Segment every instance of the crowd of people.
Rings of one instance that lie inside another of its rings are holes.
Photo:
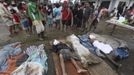
[[[110,13],[110,16],[113,17],[117,17],[118,20],[120,18],[118,17],[122,17],[126,18],[127,22],[128,20],[128,24],[134,26],[134,5],[133,5],[128,8],[128,6],[124,7],[126,6],[123,4],[119,5],[116,9],[115,7]]]
[[[15,3],[13,0],[11,3],[1,0],[0,1],[0,16],[2,20],[2,23],[7,25],[11,36],[15,34],[20,32],[20,31],[24,30],[29,34],[34,32],[34,28],[36,32],[37,33],[40,40],[43,40],[44,36],[44,31],[49,32],[53,30],[53,29],[57,29],[65,32],[73,28],[73,29],[77,29],[77,28],[83,31],[86,30],[86,31],[90,31],[91,29],[95,30],[97,26],[97,24],[100,20],[101,17],[106,15],[107,13],[108,15],[108,9],[104,7],[99,7],[95,8],[93,4],[88,2],[78,3],[71,5],[66,1],[63,3],[53,3],[55,4],[47,3],[38,3],[35,1],[22,1],[18,3]]]

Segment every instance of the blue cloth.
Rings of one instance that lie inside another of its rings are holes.
[[[40,48],[42,47],[30,46],[32,47],[27,48],[26,52],[28,52],[29,58],[28,57],[27,61],[32,62],[36,62],[40,64],[44,67],[44,68],[47,73],[48,67],[47,58],[48,60],[48,58],[44,50],[45,49]],[[29,53],[30,51],[30,55]]]
[[[28,19],[23,19],[25,20],[21,20],[23,21],[21,22],[24,28],[28,28],[30,23],[29,23]]]
[[[22,50],[21,48],[13,48],[12,45],[14,44],[10,44],[3,47],[3,49],[4,51],[8,51],[9,53],[9,55],[14,56],[18,55],[19,54],[23,51]]]
[[[15,43],[11,44],[10,44],[3,47],[4,48],[0,50],[0,72],[2,72],[6,70],[8,66],[8,62],[7,61],[9,57],[10,56],[14,56],[21,53],[22,52],[21,48],[14,48],[11,46]]]
[[[129,55],[128,50],[125,48],[117,48],[117,49],[113,51],[113,55],[119,59],[124,59],[128,57]]]
[[[0,51],[0,67],[4,65],[4,64],[7,60],[7,59],[9,56],[9,52],[7,51]]]
[[[61,9],[59,8],[55,8],[54,12],[53,10],[54,15],[56,18],[60,16],[61,14]]]
[[[96,51],[95,51],[97,48],[93,46],[91,42],[90,43],[90,39],[89,39],[87,34],[80,36],[78,36],[80,40],[80,43],[85,47],[89,49],[89,51],[93,53],[94,54],[96,54]]]

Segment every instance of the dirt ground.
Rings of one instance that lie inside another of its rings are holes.
[[[31,45],[38,45],[44,43],[46,47],[46,51],[48,54],[48,58],[51,60],[48,60],[49,64],[52,64],[48,66],[50,67],[49,68],[48,75],[55,75],[54,64],[51,62],[53,62],[53,58],[51,57],[52,55],[51,46],[49,44],[50,41],[54,39],[59,39],[64,38],[69,35],[71,34],[75,34],[78,35],[83,34],[83,32],[79,30],[70,30],[67,32],[62,32],[58,30],[54,30],[48,33],[46,33],[46,37],[44,41],[39,41],[37,40],[37,36],[32,35],[31,37],[24,36],[27,35],[23,32],[14,37],[10,40],[8,42],[2,43],[2,45],[9,44],[7,43],[12,43],[18,41],[20,41],[24,43],[23,46],[24,51],[25,49],[25,48]],[[133,31],[123,28],[119,27],[117,28],[116,29],[112,36],[126,41],[130,50],[129,51],[130,55],[129,53],[129,58],[118,62],[119,63],[123,64],[121,65],[123,66],[119,68],[118,71],[120,75],[133,75],[134,73],[134,63],[133,65],[134,59],[133,61],[134,57],[134,35]],[[112,26],[108,25],[107,26],[107,22],[106,24],[104,19],[103,21],[102,21],[98,24],[97,31],[96,29],[95,33],[100,34],[110,35],[110,31],[112,30]]]

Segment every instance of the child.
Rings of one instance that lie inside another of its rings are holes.
[[[13,18],[13,22],[15,26],[15,30],[17,34],[19,31],[22,31],[22,29],[20,25],[20,18],[16,11],[13,9],[11,9],[12,16]]]
[[[53,20],[53,16],[52,12],[53,14],[52,10],[52,6],[50,5],[49,4],[47,11],[47,25],[46,30],[48,31],[52,29]]]
[[[22,24],[25,31],[27,31],[25,32],[29,34],[30,30],[30,26],[29,23],[30,25],[28,18],[27,17],[23,17],[21,21],[21,25]]]

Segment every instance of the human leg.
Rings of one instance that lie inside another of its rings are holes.
[[[15,32],[15,26],[13,25],[9,26],[8,25],[8,29],[10,34],[9,36],[12,36]]]
[[[63,55],[61,54],[58,56],[60,57],[60,61],[62,70],[62,74],[64,75],[68,75],[67,74],[65,70],[65,67]]]
[[[79,73],[87,72],[87,70],[85,70],[79,67],[79,66],[75,60],[71,58],[71,61],[77,70],[78,74]]]

